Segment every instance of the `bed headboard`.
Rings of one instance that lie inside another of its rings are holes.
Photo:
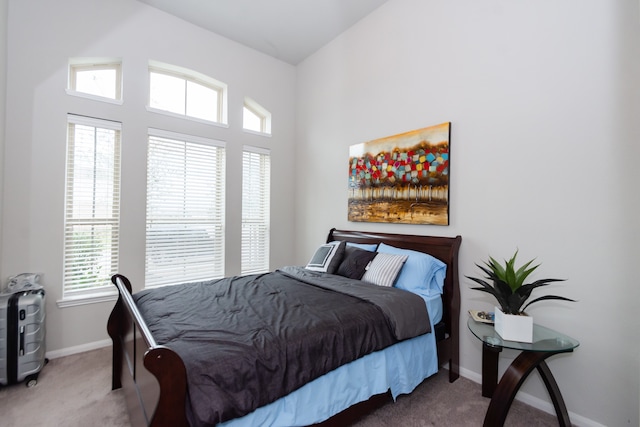
[[[459,333],[460,311],[460,296],[458,264],[458,254],[461,243],[461,236],[451,237],[441,237],[370,232],[359,231],[339,230],[334,228],[328,233],[327,242],[342,240],[355,243],[384,243],[395,247],[413,250],[429,254],[444,262],[448,266],[444,284],[443,303],[443,321],[445,325],[446,339],[438,343],[438,357],[441,364],[449,360],[450,381],[454,381],[459,375]]]

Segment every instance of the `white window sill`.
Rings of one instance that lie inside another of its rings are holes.
[[[271,133],[257,131],[243,128],[243,132],[254,135],[266,137],[270,138],[272,136]]]
[[[174,113],[169,111],[161,110],[150,106],[146,106],[146,111],[153,113],[186,120],[205,124],[219,127],[224,128],[229,128],[229,125],[227,123],[212,121],[186,115]]]
[[[70,89],[66,89],[66,93],[69,95],[84,98],[93,100],[103,102],[109,103],[117,105],[123,105],[123,100],[119,99],[115,99],[103,97],[95,95],[77,91]]]
[[[60,300],[56,301],[56,303],[59,308],[63,308],[84,305],[96,303],[108,302],[117,300],[118,296],[118,291],[106,291],[104,292],[98,292],[90,294],[86,294],[74,296],[67,296]]]

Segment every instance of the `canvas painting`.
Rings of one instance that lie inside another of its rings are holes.
[[[349,158],[348,221],[372,222],[449,225],[450,127],[450,122],[441,124],[350,146]]]

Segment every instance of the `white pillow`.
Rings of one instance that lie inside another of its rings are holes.
[[[405,255],[398,255],[379,252],[376,256],[370,263],[361,280],[381,286],[392,287],[399,273],[408,257]]]
[[[343,259],[346,245],[344,241],[334,241],[323,245],[318,248],[305,268],[309,270],[324,272],[334,274],[338,268]]]

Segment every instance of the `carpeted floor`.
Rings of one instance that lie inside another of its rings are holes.
[[[111,391],[111,348],[105,348],[51,360],[41,373],[36,386],[28,389],[24,384],[0,387],[0,427],[22,426],[41,427],[130,427],[121,391]],[[481,396],[480,385],[462,377],[452,384],[448,383],[447,371],[443,371],[423,382],[411,395],[400,396],[396,402],[387,404],[356,423],[353,427],[382,427],[392,426],[415,427],[438,426],[481,426],[489,401]],[[557,426],[558,422],[554,416],[515,401],[504,425],[511,427],[525,426],[530,427]]]
[[[421,427],[442,426],[469,427],[482,426],[490,400],[481,396],[481,385],[462,377],[452,383],[448,383],[448,371],[442,370],[437,374],[428,378],[410,394],[399,396],[395,403],[387,404],[353,425],[353,427],[376,427],[399,426]],[[505,426],[512,427],[533,427],[558,426],[558,421],[556,417],[515,400],[507,416]]]
[[[21,426],[44,427],[130,427],[123,397],[120,391],[111,392],[111,348],[105,348],[51,360],[41,371],[36,386],[28,388],[23,383],[0,388],[0,426],[5,427]]]

